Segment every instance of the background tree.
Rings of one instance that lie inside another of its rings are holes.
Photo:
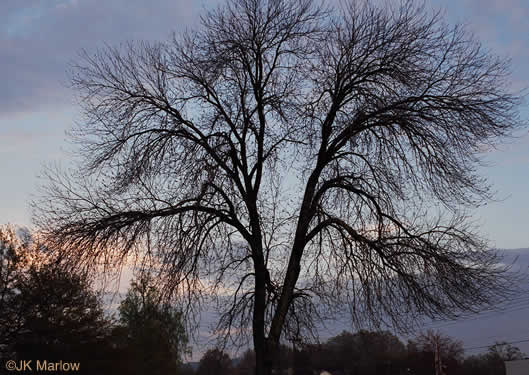
[[[461,26],[447,27],[438,14],[405,0],[380,7],[369,2],[350,1],[335,9],[323,9],[310,0],[228,0],[226,4],[204,15],[200,28],[161,44],[138,43],[85,55],[73,73],[72,84],[80,93],[86,119],[72,133],[81,146],[79,172],[68,175],[49,173],[50,181],[44,199],[36,204],[38,226],[76,267],[120,268],[130,255],[142,265],[157,257],[159,273],[166,282],[165,295],[185,296],[189,308],[197,307],[205,298],[232,293],[228,298],[215,299],[221,314],[217,332],[243,345],[251,331],[258,374],[270,373],[280,339],[310,338],[320,320],[347,313],[356,325],[388,324],[404,330],[422,315],[453,318],[459,310],[476,310],[506,296],[506,276],[497,259],[467,220],[467,211],[490,198],[490,187],[477,173],[481,152],[523,125],[516,112],[520,97],[510,91],[507,63],[482,48]]]
[[[20,292],[17,296],[15,302],[23,313],[21,318],[22,324],[13,342],[13,346],[18,358],[67,359],[94,359],[98,350],[98,346],[106,337],[110,323],[105,317],[101,302],[98,297],[91,289],[86,279],[78,275],[64,273],[52,264],[39,265],[33,265],[22,280],[18,280],[16,287]]]
[[[211,349],[205,352],[200,361],[197,371],[197,375],[207,375],[211,374],[228,375],[232,373],[232,362],[230,356],[226,353],[219,349]]]
[[[505,375],[506,371],[505,361],[517,360],[525,358],[525,354],[521,352],[519,348],[505,342],[496,342],[495,344],[489,347],[487,353],[481,356],[481,362],[484,362],[486,365],[486,372],[483,374],[500,375]]]
[[[435,354],[437,350],[444,370],[448,373],[457,373],[464,358],[464,351],[462,342],[454,339],[445,335],[440,332],[432,330],[428,330],[419,334],[415,341],[408,342],[408,359],[410,368],[417,373],[425,372],[435,372]]]
[[[15,230],[11,228],[1,228],[0,235],[2,290],[0,302],[0,346],[5,357],[23,359],[50,359],[95,360],[99,355],[110,330],[110,321],[105,317],[100,297],[92,290],[90,279],[82,275],[70,272],[66,272],[48,257],[49,249],[43,246],[27,230]]]
[[[497,374],[492,371],[488,363],[484,360],[483,356],[477,355],[472,355],[464,359],[462,366],[461,374],[468,375],[504,375],[504,373]]]
[[[441,332],[429,329],[430,330],[420,333],[416,339],[416,343],[419,350],[432,353],[436,351],[437,346],[440,354],[445,360],[451,358],[460,361],[464,355],[463,343],[462,342],[442,334]]]
[[[122,364],[126,366],[127,373],[131,374],[135,373],[142,374],[148,373],[159,374],[175,373],[179,368],[185,355],[189,354],[188,340],[181,312],[175,307],[162,301],[160,293],[152,279],[144,275],[138,281],[133,281],[127,295],[121,303],[119,309],[120,320],[121,326],[116,327],[114,331],[114,339],[118,343]]]
[[[519,350],[521,349],[504,342],[498,342],[491,346],[485,354],[475,355],[465,358],[464,362],[463,362],[461,374],[468,375],[505,375],[506,371],[505,365],[505,361],[512,360],[523,359],[526,355]]]
[[[519,348],[508,343],[504,341],[500,341],[489,347],[488,351],[488,355],[493,357],[497,357],[504,361],[516,360],[525,359],[525,354],[521,352]]]
[[[327,340],[327,342],[321,345],[315,345],[308,348],[311,369],[316,369],[320,371],[327,370],[332,373],[337,372],[342,372],[354,374],[359,373],[377,375],[375,374],[397,373],[400,371],[406,358],[406,348],[398,338],[389,332],[373,332],[361,330],[353,334],[345,331],[338,335]]]
[[[22,272],[28,267],[28,255],[29,241],[21,241],[14,228],[8,226],[0,227],[0,353],[6,353],[18,331],[22,325],[22,315],[18,304],[16,301],[18,292],[16,288],[17,281],[22,276]]]
[[[191,364],[187,363],[183,363],[179,365],[177,373],[179,375],[193,375],[196,373],[195,370]]]
[[[234,369],[233,373],[236,375],[251,375],[255,374],[255,353],[252,349],[247,349],[243,354]]]

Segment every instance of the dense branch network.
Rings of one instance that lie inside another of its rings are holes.
[[[311,335],[319,322],[347,311],[357,324],[384,322],[405,329],[417,315],[454,317],[461,310],[476,309],[501,297],[507,279],[494,253],[485,250],[487,244],[476,235],[464,212],[491,197],[489,186],[477,173],[480,152],[522,125],[517,114],[518,96],[509,92],[507,64],[487,52],[460,27],[446,27],[440,16],[406,1],[382,9],[367,2],[344,3],[340,9],[321,8],[309,0],[234,0],[202,17],[202,28],[160,44],[137,43],[86,54],[74,70],[73,85],[80,92],[86,119],[72,133],[81,146],[81,169],[69,177],[50,172],[46,198],[36,204],[40,226],[77,266],[120,266],[132,256],[142,265],[155,263],[169,293],[197,303],[214,294],[222,311],[217,332],[240,339],[252,331],[258,362],[266,356],[267,344]]]

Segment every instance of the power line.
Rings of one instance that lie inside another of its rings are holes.
[[[492,309],[486,310],[482,312],[472,315],[463,316],[456,320],[451,321],[447,322],[446,321],[430,322],[429,324],[425,324],[425,327],[432,328],[440,328],[449,326],[468,321],[472,321],[476,320],[487,319],[500,315],[507,313],[519,311],[529,309],[529,298],[525,297],[514,299],[502,306]]]
[[[511,340],[505,337],[511,336],[512,337],[513,335],[523,333],[524,335],[528,333],[526,329],[521,330],[517,327],[516,332],[511,332],[508,334],[497,334],[484,337],[475,337],[471,339],[470,340],[472,342],[481,341],[485,341],[485,339],[495,339],[495,341],[501,340],[506,341]],[[468,342],[469,340],[464,340]]]
[[[473,347],[467,348],[463,348],[464,350],[468,350],[479,349],[488,348],[496,344],[497,343],[494,343],[489,345],[483,346]],[[508,342],[501,342],[501,344],[515,344],[520,343],[529,342],[529,339],[525,339],[523,340]]]

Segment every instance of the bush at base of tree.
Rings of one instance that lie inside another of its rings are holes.
[[[173,306],[162,301],[159,291],[155,286],[152,278],[143,275],[139,280],[133,281],[126,296],[119,306],[120,324],[113,331],[113,336],[117,343],[119,351],[126,358],[127,374],[162,374],[175,373],[181,364],[183,356],[189,354],[188,340],[181,312]]]
[[[199,375],[208,375],[212,374],[219,375],[228,375],[232,373],[233,367],[231,359],[229,355],[221,350],[217,349],[210,349],[204,353],[199,363],[196,374]]]

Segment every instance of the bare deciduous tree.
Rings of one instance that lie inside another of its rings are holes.
[[[438,352],[439,357],[444,361],[449,360],[454,360],[459,362],[463,362],[464,351],[462,342],[451,338],[439,332],[430,329],[425,332],[420,333],[418,337],[416,338],[415,343],[421,351],[432,353]]]
[[[491,198],[489,185],[477,173],[482,151],[524,124],[516,113],[520,97],[509,89],[508,64],[483,49],[461,26],[447,27],[440,17],[409,1],[382,8],[367,2],[350,2],[336,9],[323,8],[309,0],[228,0],[227,4],[203,16],[200,28],[160,44],[139,43],[85,54],[73,74],[73,86],[80,91],[86,119],[72,133],[81,145],[79,170],[70,174],[51,173],[44,199],[35,203],[39,227],[63,250],[62,256],[80,267],[105,266],[107,270],[122,266],[132,255],[145,269],[155,260],[168,295],[185,297],[192,308],[209,296],[217,296],[221,314],[217,331],[236,342],[253,333],[257,374],[268,373],[280,338],[297,340],[311,334],[320,321],[347,312],[355,324],[384,323],[406,329],[418,315],[454,317],[459,311],[483,307],[501,297],[506,274],[466,217],[466,211]]]

